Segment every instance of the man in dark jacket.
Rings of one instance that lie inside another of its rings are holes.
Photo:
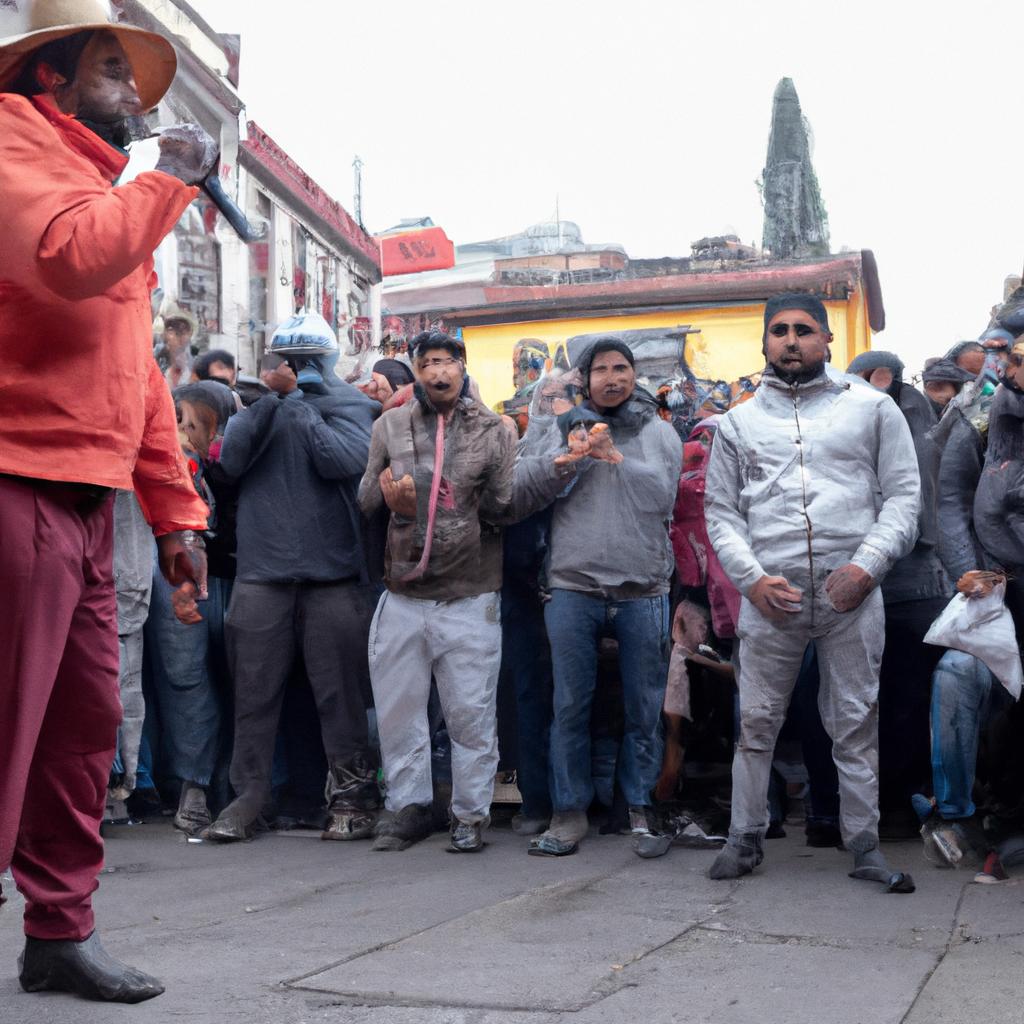
[[[885,645],[879,681],[879,835],[884,839],[915,838],[919,825],[911,803],[913,795],[926,786],[930,776],[929,710],[931,678],[943,649],[922,642],[925,635],[952,595],[951,583],[938,555],[937,505],[936,492],[940,452],[928,434],[937,421],[929,400],[902,379],[903,363],[892,353],[874,350],[856,357],[847,370],[892,397],[904,415],[913,437],[921,480],[921,503],[918,538],[911,552],[895,563],[881,585],[885,610]]]
[[[300,651],[316,702],[328,764],[329,818],[324,839],[363,839],[372,833],[377,802],[376,767],[368,744],[365,684],[366,606],[359,582],[364,569],[355,489],[366,465],[371,427],[379,406],[333,374],[339,346],[328,324],[317,313],[304,313],[279,326],[263,364],[262,380],[273,392],[232,417],[225,433],[219,461],[223,472],[239,482],[236,580],[226,621],[227,642],[235,688],[235,742],[229,778],[238,796],[209,828],[209,837],[223,842],[247,838],[270,795],[273,748],[286,682]]]

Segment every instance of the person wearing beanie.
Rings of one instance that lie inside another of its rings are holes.
[[[588,830],[587,810],[594,798],[591,764],[590,720],[596,685],[600,639],[605,634],[618,640],[626,723],[619,762],[619,780],[629,815],[628,826],[637,837],[650,834],[651,794],[661,768],[660,714],[666,685],[669,630],[668,592],[674,561],[668,530],[682,466],[682,442],[672,426],[660,418],[655,400],[637,384],[632,350],[620,338],[607,336],[592,343],[576,362],[586,401],[557,415],[532,412],[523,447],[556,460],[569,432],[605,425],[622,459],[616,463],[589,457],[567,465],[578,467],[552,500],[547,575],[551,597],[544,610],[553,670],[553,720],[549,739],[551,816],[547,829],[530,842],[529,854],[559,856],[574,853]]]
[[[952,595],[952,586],[939,554],[938,510],[937,495],[940,452],[930,433],[938,422],[930,400],[902,380],[903,364],[894,353],[874,350],[854,358],[847,371],[893,399],[906,421],[913,438],[921,482],[921,507],[918,522],[918,536],[912,550],[893,565],[881,586],[885,610],[885,643],[879,683],[879,777],[880,833],[884,839],[912,839],[918,835],[919,822],[912,803],[913,795],[927,788],[931,775],[929,722],[928,715],[932,675],[943,653],[941,648],[923,642],[925,635]]]
[[[705,493],[705,515],[709,538],[726,574],[743,595],[738,624],[739,735],[733,765],[732,813],[728,841],[710,869],[712,879],[729,879],[750,873],[762,862],[769,819],[768,788],[773,752],[808,644],[816,645],[821,681],[819,703],[824,724],[831,737],[840,785],[840,826],[844,845],[854,856],[852,877],[880,882],[891,892],[913,892],[911,877],[890,870],[878,846],[877,699],[884,616],[880,584],[893,564],[913,547],[920,507],[920,481],[911,432],[895,404],[879,392],[825,371],[831,334],[824,305],[814,295],[790,294],[772,298],[765,307],[763,344],[767,365],[755,396],[723,416],[712,452]]]
[[[944,357],[935,357],[926,361],[922,375],[924,390],[935,411],[937,416],[941,416],[949,402],[961,392],[963,385],[974,378],[971,374],[957,365],[952,359]]]

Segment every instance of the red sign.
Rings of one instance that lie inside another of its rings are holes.
[[[453,266],[455,261],[454,246],[440,226],[379,237],[383,277],[434,270],[447,269]]]

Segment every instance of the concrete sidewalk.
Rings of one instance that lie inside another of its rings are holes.
[[[59,995],[25,995],[16,983],[16,957],[22,945],[19,896],[0,911],[0,1023],[5,1024],[71,1024],[242,1021],[267,1024],[332,1021],[381,1024],[592,1024],[623,1021],[741,1024],[948,1024],[1024,1020],[1024,881],[986,887],[970,884],[971,873],[938,870],[922,861],[918,844],[886,846],[891,863],[914,872],[919,891],[911,896],[886,896],[879,885],[848,880],[849,854],[805,848],[798,830],[768,845],[768,859],[755,875],[738,883],[710,882],[704,875],[714,853],[675,849],[658,861],[638,860],[627,837],[590,837],[573,858],[527,858],[525,841],[507,830],[491,829],[489,847],[480,855],[451,855],[441,834],[401,854],[372,854],[367,843],[325,843],[311,833],[270,834],[244,845],[189,844],[164,822],[119,829],[107,843],[108,863],[96,901],[100,931],[110,951],[162,977],[167,994],[135,1007],[97,1005]]]

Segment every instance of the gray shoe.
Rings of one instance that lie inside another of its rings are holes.
[[[541,835],[532,840],[528,849],[528,854],[536,856],[565,856],[577,853],[579,842],[587,835],[589,824],[586,812],[581,810],[556,813],[552,816],[549,828]]]
[[[212,818],[207,805],[205,788],[193,782],[185,782],[182,787],[178,808],[173,820],[173,826],[189,836],[197,836],[212,824]]]
[[[380,816],[374,829],[374,839],[372,850],[379,852],[403,851],[415,843],[431,835],[433,831],[433,815],[431,805],[421,805],[411,804],[396,812],[385,811]]]
[[[763,860],[763,841],[760,833],[752,832],[736,835],[730,834],[727,844],[717,856],[709,871],[709,878],[716,880],[735,879],[752,872]]]
[[[467,823],[453,817],[450,834],[450,849],[454,852],[479,852],[485,845],[483,837],[483,831],[490,823],[490,819],[486,818],[479,822]]]

